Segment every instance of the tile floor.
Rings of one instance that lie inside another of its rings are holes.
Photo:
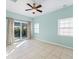
[[[17,44],[7,47],[7,51],[6,49],[7,54],[6,59],[73,59],[73,50],[62,47],[50,44],[42,42],[38,40],[26,40],[22,42],[21,42],[16,45]]]

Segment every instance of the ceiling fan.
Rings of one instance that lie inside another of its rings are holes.
[[[31,9],[25,9],[25,11],[27,11],[32,10],[33,12],[31,13],[35,14],[35,11],[37,11],[41,13],[42,13],[42,10],[37,9],[42,7],[42,5],[35,6],[37,5],[34,3],[33,2],[33,7],[31,4],[27,3],[27,5],[31,7]]]

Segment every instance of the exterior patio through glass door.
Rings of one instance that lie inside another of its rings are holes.
[[[23,40],[27,38],[27,22],[17,21],[15,21],[14,24],[14,35],[15,41]]]

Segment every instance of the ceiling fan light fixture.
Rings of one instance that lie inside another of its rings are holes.
[[[36,3],[32,3],[34,4],[32,5],[28,3],[26,4],[32,8],[30,9],[26,9],[25,11],[33,10],[32,11],[32,12],[34,15],[37,10],[38,12],[43,13],[41,12],[43,11],[38,9],[42,7],[42,5],[37,5],[36,7]]]
[[[35,14],[36,10],[37,9],[32,9],[32,13]]]
[[[36,12],[36,9],[32,9],[32,12]]]

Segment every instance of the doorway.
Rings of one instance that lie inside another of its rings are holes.
[[[27,26],[28,22],[18,21],[14,21],[14,36],[15,42],[18,41],[24,40],[27,39]]]

